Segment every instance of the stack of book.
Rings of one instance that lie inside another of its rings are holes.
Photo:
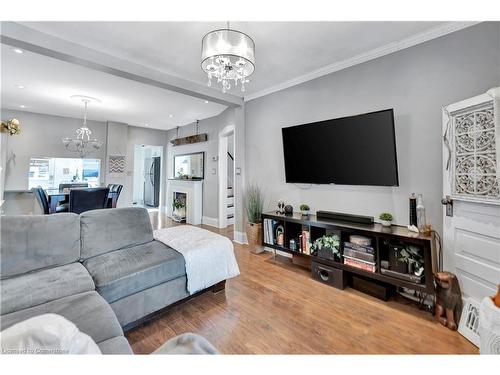
[[[276,230],[280,223],[279,221],[273,219],[269,219],[265,218],[263,222],[264,232],[264,243],[266,244],[273,245],[277,245]]]
[[[375,253],[374,249],[371,245],[371,240],[368,238],[360,236],[350,236],[349,241],[344,242],[344,250],[343,252],[344,264],[370,272],[376,272]]]
[[[310,232],[306,230],[303,230],[301,235],[299,237],[299,248],[300,252],[310,255],[311,247]]]

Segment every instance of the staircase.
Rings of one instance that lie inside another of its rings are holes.
[[[233,177],[232,173],[234,166],[234,159],[230,152],[228,152],[228,167],[227,196],[226,201],[227,209],[226,214],[227,212],[227,225],[234,225],[234,212],[235,210],[234,205],[233,182]]]
[[[227,225],[233,225],[234,223],[234,200],[233,189],[232,187],[228,187],[227,192],[226,205],[227,203]]]

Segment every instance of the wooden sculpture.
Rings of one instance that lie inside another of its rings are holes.
[[[436,297],[435,318],[443,325],[452,330],[457,330],[462,310],[462,298],[458,280],[455,275],[449,272],[439,272],[434,275],[436,286]]]

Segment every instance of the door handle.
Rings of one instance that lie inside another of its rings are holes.
[[[446,206],[446,216],[453,217],[453,200],[450,196],[446,196],[442,198],[441,203]]]

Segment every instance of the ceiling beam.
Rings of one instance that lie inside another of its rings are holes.
[[[1,22],[1,28],[0,43],[63,61],[144,84],[213,102],[231,107],[237,107],[243,105],[243,98],[230,94],[226,94],[191,81],[161,72],[151,68],[109,55],[51,35],[39,32],[14,22]]]

